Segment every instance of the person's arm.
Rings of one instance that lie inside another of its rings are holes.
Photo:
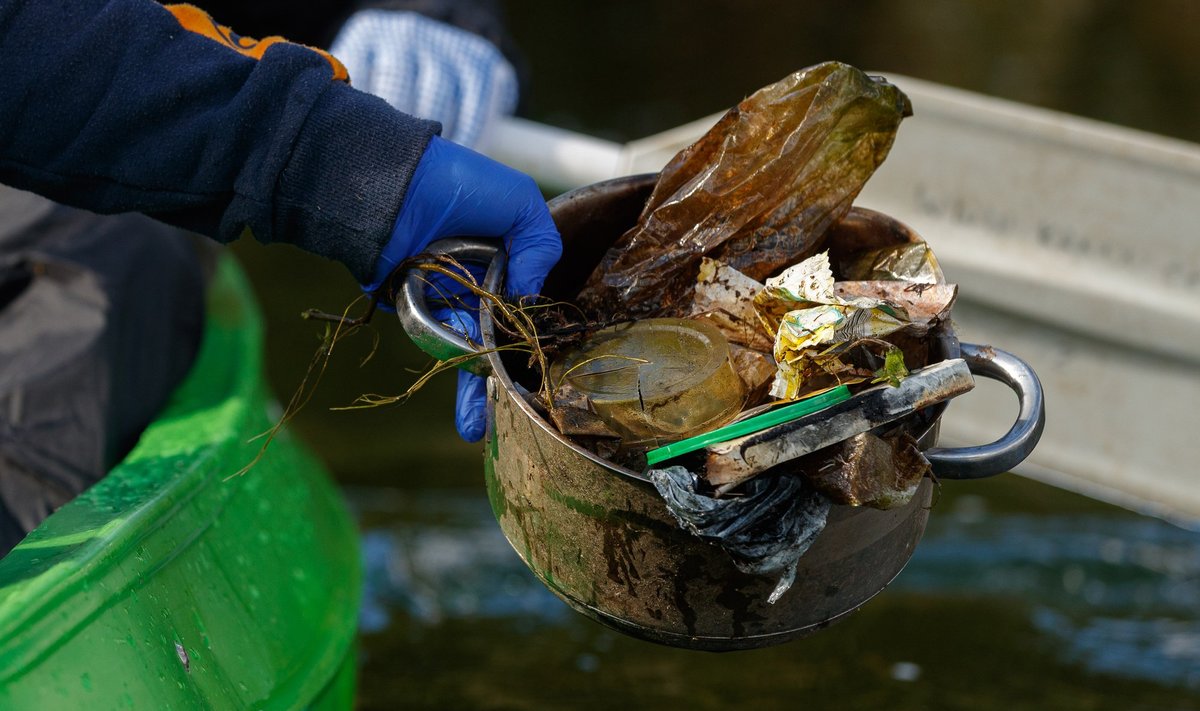
[[[347,86],[342,66],[323,52],[277,40],[259,45],[216,27],[195,9],[165,8],[149,0],[73,0],[69,3],[0,2],[0,64],[6,79],[0,83],[0,182],[45,195],[63,203],[103,213],[140,211],[166,222],[228,242],[248,232],[262,242],[287,242],[345,264],[361,284],[374,280],[376,258],[392,234],[411,177],[438,125],[397,112],[381,100]]]
[[[0,85],[0,182],[100,213],[137,211],[225,242],[247,233],[264,242],[287,242],[345,264],[360,283],[376,289],[391,269],[438,238],[459,235],[500,238],[508,253],[507,292],[511,297],[536,293],[562,251],[559,236],[535,183],[527,176],[436,136],[440,125],[398,112],[382,100],[346,86],[344,68],[326,53],[274,39],[260,43],[235,36],[193,7],[159,6],[151,0],[73,0],[68,3],[0,1],[0,65],[7,77]],[[472,442],[483,436],[483,380],[461,376],[456,420],[462,436]],[[475,317],[465,310],[447,314],[447,320],[470,331]]]

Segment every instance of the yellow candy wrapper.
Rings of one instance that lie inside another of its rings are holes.
[[[764,289],[755,296],[754,305],[765,327],[775,333],[773,353],[778,369],[770,394],[779,399],[795,399],[813,388],[829,386],[822,375],[832,376],[839,383],[861,382],[865,376],[846,375],[853,370],[843,363],[832,346],[865,338],[878,338],[902,328],[911,321],[904,309],[881,299],[841,293],[836,288],[827,252],[822,252],[789,268],[777,277],[767,280]]]
[[[789,400],[798,398],[813,386],[826,387],[825,383],[815,382],[815,376],[823,373],[837,377],[840,383],[862,382],[867,376],[838,377],[850,370],[828,346],[852,342],[863,338],[884,336],[907,325],[907,319],[885,305],[868,308],[843,304],[823,304],[789,312],[784,317],[777,332],[774,353],[778,371],[770,392],[772,397]]]

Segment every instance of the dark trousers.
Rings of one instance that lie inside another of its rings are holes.
[[[202,334],[204,281],[196,238],[141,216],[103,216],[56,206],[31,225],[0,238],[0,557],[50,514],[99,479],[128,452],[190,368]]]

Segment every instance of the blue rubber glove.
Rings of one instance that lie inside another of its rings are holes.
[[[390,238],[378,259],[373,282],[363,289],[375,291],[402,260],[417,254],[436,239],[454,236],[494,237],[501,238],[508,255],[505,292],[511,298],[537,294],[551,268],[557,263],[562,251],[561,239],[535,181],[528,176],[462,146],[436,136],[430,142],[416,168]],[[464,371],[459,373],[456,426],[460,435],[468,442],[479,441],[486,428],[484,379]],[[479,343],[478,315],[476,310],[446,309],[434,314],[448,326]],[[444,288],[445,280],[437,283]]]

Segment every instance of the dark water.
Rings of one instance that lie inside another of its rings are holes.
[[[406,343],[393,318],[382,318],[376,357],[359,368],[373,341],[365,335],[339,350],[319,392],[294,425],[331,465],[361,518],[370,587],[362,619],[361,707],[372,709],[745,708],[1034,709],[1200,709],[1200,535],[1013,477],[948,486],[913,561],[893,586],[853,617],[807,640],[766,650],[722,655],[677,651],[620,637],[570,611],[527,573],[498,531],[485,502],[479,448],[458,442],[451,425],[453,379],[444,376],[403,407],[352,413],[329,413],[362,392],[397,393],[409,385],[426,360]],[[621,140],[636,138],[715,112],[794,69],[835,58],[881,73],[894,72],[1200,142],[1200,4],[1189,0],[1012,2],[900,0],[841,3],[691,0],[632,3],[510,2],[511,28],[527,54],[532,82],[528,105],[533,118]],[[270,379],[283,399],[293,390],[316,343],[315,328],[295,316],[309,306],[338,311],[357,294],[345,271],[292,250],[243,244],[235,247],[253,275],[269,321]]]
[[[851,618],[810,638],[769,649],[719,655],[659,647],[614,633],[569,610],[528,573],[498,530],[484,499],[473,491],[352,488],[347,491],[365,525],[368,594],[362,620],[364,659],[361,699],[364,708],[574,709],[643,708],[721,709],[750,704],[750,708],[1030,709],[1200,709],[1200,535],[1013,478],[990,483],[946,486],[917,555],[893,586]]]

